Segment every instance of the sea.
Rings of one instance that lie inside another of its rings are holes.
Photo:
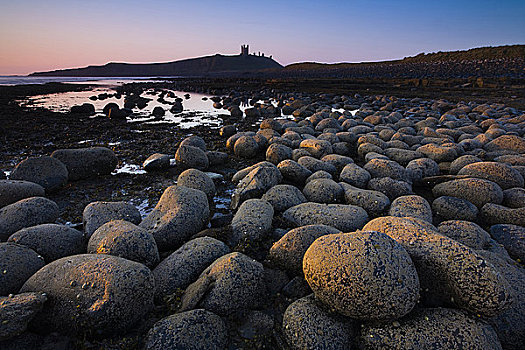
[[[152,78],[136,77],[48,77],[26,76],[0,76],[0,85],[6,86],[36,84],[43,84],[55,82],[58,83],[85,83],[87,82],[95,84],[116,84],[120,82],[143,81],[162,80],[167,77]]]

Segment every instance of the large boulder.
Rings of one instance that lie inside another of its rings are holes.
[[[306,180],[312,173],[310,170],[299,164],[293,160],[287,159],[280,162],[277,166],[282,175],[283,179],[289,182],[300,186],[304,184]]]
[[[517,153],[525,153],[525,142],[524,138],[514,135],[502,135],[484,145],[484,149],[489,152],[506,151],[511,151]]]
[[[73,181],[75,180],[86,179],[102,175],[107,175],[114,171],[117,165],[118,160],[115,154],[111,149],[104,147],[89,147],[91,148],[71,149],[61,149],[54,151],[50,156],[57,159],[64,163],[69,173],[69,180]]]
[[[155,153],[150,156],[143,162],[142,167],[147,171],[159,171],[168,169],[170,166],[170,159],[169,155],[159,153]]]
[[[281,173],[276,166],[267,162],[256,167],[244,176],[237,186],[232,196],[231,205],[232,209],[237,209],[241,203],[248,199],[259,197],[272,187],[280,183],[282,179]]]
[[[66,184],[68,179],[68,170],[64,164],[60,160],[47,156],[40,157],[30,157],[17,164],[10,176],[10,180],[23,180],[39,184],[48,192],[53,192],[58,190]]]
[[[427,200],[420,196],[416,195],[411,195],[407,196],[402,196],[395,199],[391,204],[389,211],[389,216],[406,217],[412,217],[426,221],[432,224],[432,210]]]
[[[275,263],[282,268],[296,274],[302,274],[302,265],[304,254],[313,242],[320,237],[329,234],[341,233],[341,231],[335,228],[325,225],[306,225],[290,230],[278,241],[274,243],[269,252],[269,258]]]
[[[474,222],[459,220],[448,220],[450,221],[445,221],[439,224],[438,229],[441,234],[446,236],[471,248],[477,250],[484,249],[491,244],[491,238],[488,232],[475,223]]]
[[[195,189],[205,192],[209,200],[212,200],[216,192],[216,188],[214,183],[212,179],[205,173],[197,169],[187,169],[181,173],[177,179],[177,185]]]
[[[0,180],[0,208],[26,198],[33,197],[41,197],[45,196],[45,190],[42,186],[32,182],[27,181],[9,180]]]
[[[455,219],[459,220],[476,221],[479,211],[477,207],[470,202],[464,199],[455,197],[447,196],[442,196],[435,199],[432,204],[432,209],[436,217],[441,218],[445,220],[451,220]]]
[[[231,223],[232,231],[232,244],[235,245],[243,241],[256,241],[261,239],[271,230],[274,210],[271,204],[265,200],[261,199],[249,199],[241,204]]]
[[[521,350],[525,341],[525,272],[522,266],[516,263],[509,258],[502,257],[501,255],[482,250],[477,252],[485,259],[490,262],[509,283],[513,293],[514,301],[507,310],[497,316],[487,319],[488,323],[494,328],[504,348],[510,350]]]
[[[6,241],[10,235],[23,228],[41,224],[54,222],[59,217],[59,209],[56,203],[44,197],[31,197],[15,202],[0,209],[0,241]]]
[[[228,246],[219,240],[209,237],[200,237],[187,242],[157,265],[153,272],[155,279],[155,298],[160,301],[164,297],[173,294],[179,289],[185,289],[198,278],[201,273],[214,261],[224,255],[230,253]]]
[[[314,179],[308,182],[303,189],[303,193],[307,200],[311,202],[324,203],[341,203],[343,199],[344,192],[341,186],[337,183],[331,179],[321,178],[317,178],[319,179]]]
[[[359,188],[366,188],[366,186],[370,180],[371,176],[369,172],[355,164],[352,163],[345,166],[341,171],[339,176],[339,180],[346,183]]]
[[[39,331],[54,331],[70,334],[99,335],[108,335],[126,331],[146,315],[153,306],[154,280],[151,271],[142,264],[114,256],[83,254],[63,258],[46,265],[27,280],[21,289],[21,292],[31,292],[36,291],[45,292],[48,298],[41,313],[36,316],[32,323],[32,327]]]
[[[504,190],[511,188],[524,186],[524,180],[521,174],[511,166],[505,163],[491,162],[479,162],[467,165],[458,172],[458,175],[467,175],[478,178],[489,180],[496,183]]]
[[[144,229],[124,220],[112,220],[99,227],[90,238],[87,247],[87,252],[91,254],[105,254],[117,256],[134,261],[139,262],[151,268],[159,262],[159,254],[155,240],[151,234]]]
[[[322,224],[334,227],[344,232],[352,232],[363,227],[368,220],[368,216],[366,212],[363,208],[354,205],[332,204],[323,204],[308,202],[290,208],[283,213],[283,218],[295,226],[301,226],[317,224]]]
[[[503,245],[508,252],[511,257],[521,262],[525,262],[525,227],[509,224],[499,224],[491,226],[490,231],[490,235],[499,243]]]
[[[23,333],[26,329],[28,324],[38,312],[42,309],[43,305],[47,298],[43,293],[21,293],[23,294],[12,295],[5,297],[0,296],[0,319],[1,323],[0,330],[0,341],[8,339]]]
[[[303,270],[305,278],[317,297],[324,303],[344,315],[356,319],[368,321],[375,321],[396,319],[405,315],[412,310],[419,298],[419,282],[416,270],[408,254],[402,246],[386,235],[382,233],[370,231],[347,234],[326,235],[319,238],[311,245],[305,254],[303,262]]]
[[[488,180],[476,178],[467,178],[463,179],[458,179],[441,183],[435,186],[432,191],[435,197],[447,196],[465,199],[480,208],[487,203],[493,203],[500,204],[503,200],[503,192],[500,186],[493,182]]]
[[[309,295],[294,302],[288,306],[283,316],[283,332],[289,347],[294,350],[311,349],[340,350],[348,350],[354,348],[354,340],[355,336],[354,325],[351,319],[346,318],[330,310],[317,301],[313,295]]]
[[[141,221],[141,215],[137,208],[131,204],[123,202],[101,202],[92,202],[86,206],[83,212],[83,225],[86,238],[89,239],[94,232],[102,225],[112,220],[124,220],[138,225]]]
[[[343,188],[345,200],[347,204],[352,205],[358,206],[366,210],[369,216],[377,216],[386,211],[386,210],[390,204],[389,198],[384,194],[378,191],[368,190],[358,188],[343,182],[339,182],[340,186]]]
[[[201,170],[206,170],[209,166],[209,160],[204,150],[200,149],[202,148],[186,145],[181,145],[177,150],[175,156],[176,163],[186,168],[195,168]]]
[[[180,186],[171,186],[166,189],[152,212],[141,222],[139,226],[146,229],[153,234],[159,250],[162,251],[177,248],[185,242],[190,237],[198,232],[205,226],[209,219],[210,214],[208,200],[206,194],[202,191]]]
[[[67,256],[79,254],[85,252],[85,246],[84,237],[82,232],[64,225],[52,224],[42,224],[22,229],[16,232],[9,237],[8,241],[22,245],[30,248],[42,256],[47,263],[58,259]]]
[[[45,265],[43,258],[30,248],[13,243],[0,243],[0,296],[17,293],[20,288],[26,281],[30,277],[41,268]]]
[[[521,208],[508,208],[504,206],[492,203],[487,203],[482,207],[480,212],[481,216],[486,223],[490,225],[501,224],[510,224],[525,227],[525,207]]]
[[[227,315],[246,310],[255,308],[259,305],[264,294],[264,269],[262,264],[241,253],[235,252],[223,256],[210,265],[200,276],[198,280],[190,285],[186,290],[182,298],[181,312],[199,307],[221,315]]]
[[[168,316],[155,323],[148,333],[146,339],[144,349],[149,350],[180,349],[209,350],[221,350],[226,348],[228,336],[226,325],[220,317],[211,312],[201,309],[197,309]]]
[[[366,224],[363,230],[372,230],[385,233],[403,246],[409,253],[416,267],[420,279],[423,301],[428,304],[447,305],[451,304],[483,316],[490,317],[502,312],[512,303],[512,296],[507,281],[495,270],[493,266],[468,247],[462,244],[442,235],[429,223],[412,218],[382,217],[373,220]]]
[[[366,349],[476,349],[501,349],[501,345],[493,328],[481,321],[459,310],[440,308],[433,308],[429,309],[418,309],[399,321],[380,324],[368,325],[363,328],[361,333],[360,342]]]
[[[307,201],[305,197],[301,191],[297,187],[290,185],[276,185],[269,189],[262,197],[262,199],[268,201],[273,207],[275,212],[279,213],[284,211],[293,206],[303,203]]]

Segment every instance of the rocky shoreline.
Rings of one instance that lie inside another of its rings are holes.
[[[126,84],[116,89],[130,108],[107,107],[107,117],[92,118],[87,108],[65,113],[23,109],[13,102],[20,97],[87,87],[61,85],[1,88],[2,154],[0,169],[9,171],[9,180],[0,180],[0,348],[5,349],[165,349],[174,347],[208,349],[339,349],[429,348],[518,349],[525,341],[525,245],[525,114],[521,109],[498,103],[468,99],[462,101],[354,93],[317,93],[267,85],[260,87],[252,79],[209,83],[187,80],[162,83]],[[211,93],[222,128],[196,127],[182,129],[173,124],[127,123],[124,119],[138,103],[137,94],[153,86],[162,98],[171,89]],[[128,165],[139,166],[141,173],[114,171]]]

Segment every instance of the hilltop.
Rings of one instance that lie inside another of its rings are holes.
[[[510,46],[485,47],[459,51],[428,53],[422,53],[418,55],[397,60],[373,62],[349,63],[336,63],[332,64],[312,62],[297,63],[286,66],[281,75],[285,76],[309,76],[316,77],[323,76],[353,78],[421,78],[428,77],[451,78],[462,78],[475,76],[490,77],[506,77],[521,78],[525,77],[525,45],[514,45]]]
[[[163,63],[146,63],[142,64],[120,63],[110,63],[100,66],[90,66],[83,68],[66,69],[44,72],[38,72],[30,74],[32,76],[54,76],[97,77],[118,76],[122,77],[131,76],[141,77],[168,76],[194,76],[233,73],[237,74],[242,73],[253,72],[271,69],[279,69],[284,67],[270,57],[251,55],[242,55],[229,56],[217,54],[215,55]]]

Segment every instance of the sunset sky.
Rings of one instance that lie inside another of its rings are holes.
[[[272,56],[282,64],[304,61],[333,62],[348,62],[371,61],[402,58],[424,52],[444,51],[511,44],[525,44],[525,0],[477,1],[387,1],[383,0],[313,1],[176,1],[162,0],[140,1],[17,0],[0,2],[0,75],[25,74],[37,71],[105,64],[110,61],[123,62],[161,62],[221,53],[226,54],[237,54],[242,43],[250,44],[250,51],[260,51]]]

